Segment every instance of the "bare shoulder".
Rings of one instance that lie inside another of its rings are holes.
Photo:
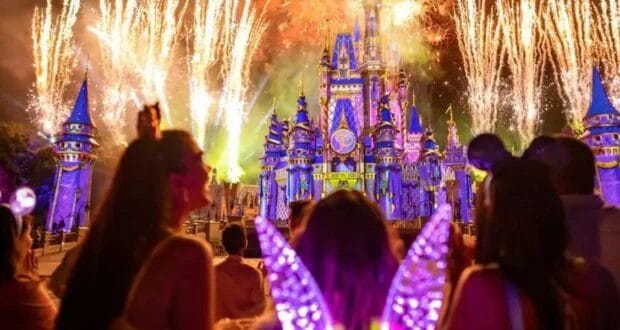
[[[500,273],[497,268],[475,265],[465,269],[459,280],[458,286],[461,292],[466,293],[477,293],[477,295],[492,295],[495,293],[504,293],[501,289],[503,286]]]
[[[166,256],[179,261],[188,259],[200,259],[213,260],[213,254],[210,245],[205,241],[194,237],[179,235],[175,235],[168,238],[160,244],[155,253],[157,255],[162,256]]]

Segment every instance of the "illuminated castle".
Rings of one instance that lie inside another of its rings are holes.
[[[609,204],[616,206],[620,206],[620,114],[612,105],[603,86],[599,72],[595,68],[593,72],[592,98],[590,107],[584,119],[585,129],[585,133],[582,137],[583,142],[590,146],[594,154],[597,166],[597,174],[596,183],[599,191],[605,201]]]
[[[454,121],[449,124],[452,133],[445,160],[434,138],[432,129],[423,130],[405,70],[397,68],[397,55],[392,49],[384,57],[380,32],[380,1],[364,1],[365,29],[363,36],[359,24],[355,24],[354,33],[338,33],[332,52],[325,44],[319,66],[319,104],[318,123],[311,119],[302,85],[297,104],[297,111],[293,122],[279,120],[274,108],[266,141],[259,183],[260,214],[268,220],[287,219],[289,203],[296,200],[311,199],[317,200],[336,189],[349,188],[361,191],[380,206],[386,217],[391,220],[430,216],[439,203],[446,200],[459,205],[455,214],[456,218],[468,221],[471,207],[470,179],[466,171],[465,149],[459,144]],[[452,190],[446,180],[457,181]]]
[[[88,227],[91,192],[92,165],[96,157],[93,152],[99,146],[95,139],[96,130],[91,119],[88,106],[88,93],[87,82],[86,78],[83,82],[72,113],[63,126],[63,130],[55,144],[55,153],[57,166],[56,170],[53,197],[48,216],[46,227],[47,232],[57,228],[67,231],[76,228]]]

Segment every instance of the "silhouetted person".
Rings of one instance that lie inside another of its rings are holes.
[[[246,233],[244,228],[237,224],[230,224],[224,230],[222,234],[222,243],[228,256],[224,261],[215,267],[217,293],[216,302],[216,320],[227,318],[233,319],[253,317],[261,314],[265,307],[265,295],[262,275],[259,270],[245,263],[243,258],[243,254],[248,244]]]
[[[566,256],[569,240],[569,233],[560,199],[551,180],[547,167],[537,162],[522,160],[513,160],[503,164],[494,174],[487,192],[489,202],[481,205],[485,210],[481,213],[477,213],[476,222],[478,233],[475,251],[476,265],[466,269],[461,276],[452,302],[445,302],[450,304],[446,329],[563,329],[569,324],[576,329],[587,329],[596,328],[596,309],[587,280],[593,274],[582,262]]]
[[[31,229],[31,223],[28,217],[17,219],[8,207],[0,205],[0,329],[23,329],[28,330],[53,329],[56,315],[56,309],[31,268],[32,264],[28,262],[29,253],[32,246]]]
[[[544,163],[550,167],[554,184],[560,195],[566,216],[571,239],[569,252],[573,256],[583,258],[592,264],[593,268],[597,269],[598,278],[588,281],[593,285],[598,285],[601,322],[607,325],[599,325],[599,328],[605,328],[620,327],[620,317],[617,312],[620,308],[620,300],[617,289],[620,283],[620,251],[617,246],[620,239],[620,210],[612,206],[607,206],[599,196],[594,193],[596,170],[594,157],[589,147],[580,141],[570,137],[558,136],[542,151],[530,158]]]
[[[299,229],[302,223],[303,218],[306,216],[312,204],[312,200],[300,200],[289,203],[290,214],[289,215],[289,226],[291,231],[291,235],[295,235],[295,234]]]
[[[467,154],[469,163],[478,169],[492,173],[503,163],[513,158],[513,157],[506,149],[502,141],[497,135],[487,133],[481,134],[473,138],[468,145]]]

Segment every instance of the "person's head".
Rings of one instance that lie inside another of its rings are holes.
[[[482,221],[477,220],[478,236],[476,248],[476,262],[483,264],[498,264],[505,278],[516,285],[531,299],[543,328],[555,328],[559,321],[559,310],[555,295],[553,282],[561,278],[565,269],[565,252],[568,245],[568,232],[564,213],[560,199],[550,179],[548,168],[543,164],[537,162],[524,160],[512,160],[503,165],[493,176],[488,193],[489,197],[483,207],[487,208],[486,215]]]
[[[290,214],[289,219],[290,219],[289,223],[290,229],[293,232],[298,229],[301,224],[303,217],[307,214],[308,210],[312,203],[312,200],[300,200],[289,203]]]
[[[222,235],[222,244],[227,254],[232,255],[243,255],[243,251],[247,248],[248,241],[245,229],[239,224],[230,224],[223,230]]]
[[[535,160],[540,155],[548,151],[548,149],[553,148],[556,143],[556,141],[553,137],[545,135],[541,135],[532,140],[532,141],[528,147],[523,153],[522,158],[528,160]]]
[[[173,199],[173,208],[178,216],[176,220],[181,220],[192,211],[208,205],[211,201],[210,191],[208,186],[209,180],[210,167],[205,164],[203,160],[203,152],[193,138],[188,132],[181,130],[163,130],[160,144],[164,165],[164,169],[168,178],[168,183]],[[180,226],[180,223],[176,223],[171,226]]]
[[[510,152],[509,154],[500,138],[496,135],[488,133],[481,134],[473,138],[468,145],[467,153],[468,161],[475,167],[481,170],[488,171],[493,171],[497,164],[511,158]]]
[[[31,225],[29,217],[16,218],[11,210],[6,205],[0,205],[0,282],[11,280],[20,272],[20,268],[24,263],[24,261],[32,245],[32,239],[30,235]]]
[[[397,263],[384,219],[378,207],[358,191],[341,189],[316,203],[305,220],[305,228],[298,240],[296,250],[301,259],[315,278],[329,305],[336,322],[343,324],[347,328],[366,328],[372,318],[381,314],[387,291],[397,267]]]
[[[82,328],[87,324],[105,324],[122,313],[125,300],[135,276],[155,246],[165,236],[165,227],[169,221],[171,212],[169,187],[162,164],[159,143],[152,139],[141,139],[131,143],[124,152],[119,162],[110,187],[84,241],[67,285],[57,322],[58,328]],[[99,306],[95,309],[85,310],[84,302],[92,300],[96,296]]]
[[[554,144],[546,148],[531,159],[545,163],[544,164],[550,167],[553,181],[560,194],[584,194],[588,195],[593,194],[595,185],[595,174],[596,168],[594,156],[590,148],[585,144],[574,138],[566,136],[558,136],[554,138]]]

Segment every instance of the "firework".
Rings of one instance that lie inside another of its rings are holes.
[[[71,73],[76,63],[73,47],[73,33],[72,29],[76,21],[80,6],[80,0],[64,0],[60,14],[55,19],[53,15],[51,0],[47,0],[45,10],[35,6],[32,25],[32,32],[35,78],[34,90],[29,105],[29,110],[34,111],[40,131],[47,136],[53,136],[58,130],[62,122],[67,118],[69,108],[63,97],[65,91],[71,80]]]
[[[500,77],[504,52],[501,41],[502,41],[501,26],[493,11],[486,9],[490,6],[486,0],[458,0],[456,6],[455,17],[458,44],[463,60],[464,68],[468,84],[468,103],[472,119],[472,129],[474,134],[493,131],[496,123],[498,110]]]
[[[601,0],[600,7],[595,9],[596,19],[596,50],[598,59],[600,59],[607,86],[613,103],[616,108],[620,110],[620,1],[616,0]]]
[[[543,32],[539,24],[539,16],[540,8],[535,4],[536,0],[520,0],[518,6],[513,6],[509,0],[497,0],[499,21],[502,27],[507,58],[507,64],[511,74],[512,101],[517,130],[523,148],[535,137],[539,122],[539,114],[541,107],[541,90],[545,60]]]
[[[98,23],[89,29],[100,39],[105,80],[110,86],[103,96],[104,114],[104,120],[110,129],[118,138],[122,138],[122,128],[119,124],[127,112],[128,102],[133,101],[135,107],[146,103],[159,102],[165,124],[172,127],[172,118],[168,102],[166,87],[169,71],[174,61],[175,49],[179,36],[180,23],[185,11],[185,7],[179,8],[179,0],[125,0],[115,0],[114,5],[105,0],[100,0],[101,17]]]
[[[126,57],[131,51],[125,47],[132,44],[127,42],[133,34],[138,23],[137,18],[138,8],[136,0],[117,0],[113,1],[100,0],[99,6],[100,10],[100,17],[95,27],[89,29],[99,37],[100,43],[101,58],[99,62],[103,73],[103,78],[106,88],[102,90],[102,107],[101,118],[110,132],[113,139],[117,145],[126,144],[127,140],[124,124],[128,122],[127,116],[129,105],[135,94],[130,83],[133,70],[133,63]]]
[[[226,162],[228,179],[234,182],[238,182],[243,173],[239,163],[240,140],[242,128],[246,113],[245,104],[249,78],[251,61],[259,46],[261,37],[267,27],[263,14],[258,15],[255,9],[251,5],[251,0],[246,0],[240,18],[237,19],[235,13],[238,5],[237,1],[229,1],[224,13],[224,21],[225,29],[223,46],[224,55],[222,72],[224,77],[224,83],[218,109],[217,117],[218,121],[223,120],[227,133],[227,145]]]
[[[196,0],[194,9],[192,55],[189,60],[190,82],[190,111],[192,122],[192,130],[197,141],[202,148],[204,148],[206,130],[206,125],[209,119],[209,110],[213,102],[214,97],[210,91],[208,72],[216,60],[218,42],[225,26],[223,26],[221,17],[223,12],[225,1],[221,0],[212,0],[206,5],[200,0]]]
[[[567,120],[572,129],[577,132],[582,131],[582,118],[588,108],[590,101],[591,75],[593,63],[593,42],[591,26],[592,12],[589,0],[548,0],[546,7],[543,11],[545,19],[545,26],[546,34],[549,38],[548,46],[551,54],[555,82],[565,102]]]

